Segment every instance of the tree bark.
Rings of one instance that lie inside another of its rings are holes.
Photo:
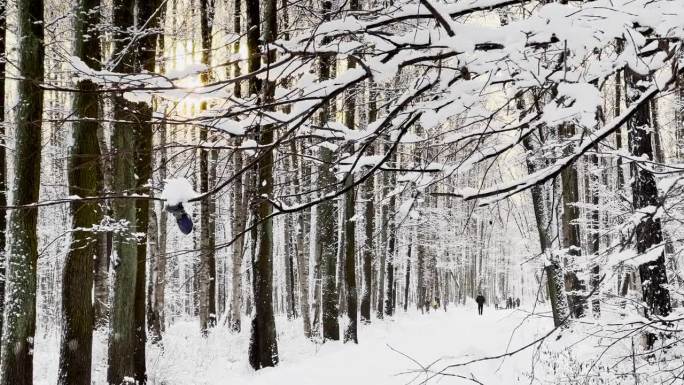
[[[216,321],[216,271],[215,248],[215,223],[214,200],[213,194],[200,202],[200,257],[199,280],[199,310],[200,328],[202,335],[206,336],[209,328],[215,327]],[[200,0],[200,21],[202,56],[201,63],[210,69],[211,64],[212,40],[212,26],[214,15],[214,0]],[[204,192],[209,191],[211,171],[210,158],[214,159],[217,157],[216,150],[208,150],[201,148],[199,154],[200,190]],[[205,146],[210,144],[207,128],[200,127],[200,145]],[[208,84],[211,77],[210,70],[202,71],[201,80],[203,84]],[[200,104],[200,111],[205,111],[207,107],[206,101]]]
[[[410,278],[411,266],[411,253],[412,245],[413,244],[409,243],[407,253],[406,271],[405,275],[404,298],[404,305],[403,307],[405,313],[408,309],[409,297]]]
[[[360,308],[361,322],[368,325],[371,321],[371,309],[373,285],[372,286],[373,264],[373,256],[375,253],[375,244],[374,240],[375,234],[375,206],[374,202],[375,194],[375,178],[371,176],[366,182],[364,186],[366,203],[365,206],[365,240],[363,256],[363,283],[361,304]],[[377,104],[375,98],[374,83],[369,81],[368,120],[368,124],[377,120]],[[374,150],[371,146],[369,150],[369,155],[374,155]]]
[[[565,290],[570,293],[567,295],[570,314],[575,318],[579,318],[584,316],[586,307],[586,301],[583,297],[582,291],[585,289],[584,283],[577,277],[576,263],[575,259],[581,255],[581,242],[579,225],[577,222],[580,216],[580,209],[575,205],[579,202],[578,181],[578,174],[576,166],[572,166],[564,169],[561,173],[562,195],[563,208],[561,217],[562,247],[565,252],[565,265],[568,269],[565,273]],[[560,129],[561,136],[567,140],[572,140],[575,133],[575,127],[571,124],[563,124]],[[568,144],[564,154],[571,153],[573,145]]]
[[[101,212],[99,203],[95,201],[76,202],[71,202],[72,226],[72,238],[71,245],[66,257],[62,278],[62,330],[60,348],[58,383],[65,385],[91,385],[92,338],[94,320],[92,296],[94,274],[93,261],[98,252],[98,235],[92,228],[101,221]],[[100,163],[100,148],[97,134],[100,108],[98,95],[94,91],[98,88],[91,80],[80,80],[77,85],[79,92],[75,93],[73,102],[75,121],[73,125],[73,144],[71,149],[69,169],[69,194],[83,197],[96,196],[101,189],[102,177]],[[100,0],[80,0],[78,6],[75,21],[75,55],[93,69],[99,70],[100,50],[99,35],[96,28],[100,20]]]
[[[243,196],[243,174],[235,179],[232,189],[233,200],[232,205],[233,212],[232,231],[232,235],[235,239],[231,251],[232,255],[231,278],[231,302],[229,306],[229,327],[234,333],[239,333],[241,329],[242,276],[242,263],[244,256],[244,241],[245,237],[241,234],[245,230],[246,212],[246,208]],[[233,17],[233,32],[239,36],[242,32],[241,26],[242,8],[242,0],[234,0]],[[233,155],[233,168],[235,173],[239,172],[243,167],[243,156],[240,151],[236,151]],[[240,51],[240,39],[236,38],[232,46],[232,54],[237,55]],[[241,83],[237,82],[234,87],[233,94],[240,99],[241,96]],[[241,72],[238,62],[232,68],[234,77],[239,77]]]
[[[127,377],[133,378],[140,384],[146,383],[145,351],[146,337],[146,270],[147,248],[146,239],[136,242],[132,235],[137,233],[148,234],[150,200],[114,200],[112,205],[115,218],[129,222],[128,232],[117,231],[113,240],[114,247],[113,268],[114,279],[111,307],[110,335],[108,350],[108,383],[119,384]],[[111,145],[113,154],[113,191],[118,194],[129,194],[133,192],[142,195],[149,195],[149,182],[152,175],[152,108],[147,104],[128,101],[121,95],[115,95],[114,100],[114,124]],[[129,47],[130,27],[138,28],[147,23],[146,27],[153,31],[157,28],[160,15],[156,11],[159,5],[157,1],[139,2],[132,0],[116,0],[113,5],[113,20],[116,31],[114,35],[114,52],[123,54],[113,71],[124,73],[154,72],[156,55],[156,35],[150,32]]]
[[[30,207],[11,211],[8,232],[9,246],[6,265],[6,297],[7,301],[5,305],[0,366],[0,385],[28,385],[33,383],[33,345],[36,323],[37,221],[38,208]],[[16,4],[17,36],[21,37],[19,43],[17,69],[22,78],[17,81],[17,96],[20,101],[16,110],[16,136],[14,164],[15,172],[12,197],[14,205],[24,205],[38,202],[39,196],[41,157],[41,132],[43,97],[42,85],[44,72],[44,40],[43,21],[44,5],[42,0],[19,0]]]
[[[599,198],[598,189],[600,182],[600,178],[598,174],[599,164],[598,154],[595,151],[589,158],[590,164],[593,169],[589,171],[589,189],[591,196],[592,209],[591,209],[589,230],[590,232],[590,240],[589,244],[590,252],[593,258],[598,258],[600,247],[600,225]],[[600,301],[599,297],[600,273],[600,264],[596,261],[592,264],[590,284],[595,297],[592,300],[592,313],[597,319],[600,315]]]
[[[244,235],[240,235],[245,229],[245,204],[243,196],[243,176],[238,176],[233,185],[233,222],[232,234],[235,239],[231,250],[232,254],[231,281],[232,281],[231,292],[231,302],[229,308],[229,326],[232,331],[238,333],[241,329],[241,313],[242,291],[242,263],[244,256]],[[233,165],[236,173],[243,168],[242,153],[238,151],[233,155]],[[240,2],[240,0],[235,1]]]
[[[339,340],[338,305],[339,299],[336,282],[336,275],[338,244],[336,201],[327,200],[317,206],[318,245],[320,249],[322,292],[322,314],[323,340]],[[326,193],[332,192],[336,183],[336,178],[329,165],[334,162],[334,155],[331,149],[321,147],[319,151],[322,163],[319,173],[319,181],[321,189]],[[319,57],[319,77],[322,82],[330,78],[335,58],[331,55],[326,54]],[[319,120],[321,125],[326,125],[330,119],[330,106],[325,104],[321,109]],[[330,0],[325,0],[323,4],[322,17],[325,21],[330,20],[330,15],[332,4]]]
[[[350,342],[358,343],[357,329],[358,317],[358,298],[356,282],[356,240],[355,235],[356,231],[355,206],[356,202],[353,171],[350,171],[345,178],[345,187],[350,189],[345,195],[344,226],[344,232],[345,238],[344,247],[345,251],[344,256],[344,276],[346,300],[346,311],[348,319],[348,323],[344,335],[344,342]],[[347,92],[343,114],[343,124],[351,130],[354,130],[356,123],[355,115],[356,113],[356,89],[352,88]],[[359,0],[351,0],[349,4],[349,10],[353,12],[359,9]],[[349,57],[347,68],[353,70],[356,66],[355,59]],[[350,153],[354,154],[353,143]]]
[[[255,311],[253,316],[249,349],[249,361],[254,370],[274,366],[279,362],[273,306],[273,219],[269,218],[272,212],[271,203],[262,197],[270,197],[273,192],[273,150],[269,147],[274,139],[274,126],[269,124],[257,128],[258,142],[265,149],[257,164],[256,193],[253,216],[257,227],[257,238],[253,241],[258,242],[257,255],[253,255],[253,286]],[[247,2],[247,9],[249,72],[260,69],[260,59],[258,43],[259,35],[259,2]],[[277,9],[276,0],[265,0],[263,13],[264,21],[263,39],[266,44],[273,43],[277,36]],[[273,101],[275,92],[275,83],[267,80],[264,82],[262,103],[269,103]],[[260,95],[262,90],[261,81],[254,78],[250,83],[250,93]],[[268,50],[265,54],[267,64],[275,61],[275,50]]]
[[[305,222],[304,213],[300,211],[296,215],[295,234],[296,239],[295,246],[296,259],[298,275],[298,285],[300,301],[300,310],[302,317],[304,335],[308,338],[312,337],[309,303],[309,269],[308,250],[305,246],[304,238],[305,228]],[[292,169],[297,173],[293,181],[294,196],[299,197],[301,192],[300,180],[304,179],[303,165],[300,165],[297,158],[297,148],[296,144],[293,140],[290,144]]]
[[[152,267],[150,294],[148,301],[148,305],[150,308],[148,312],[148,324],[151,334],[152,343],[157,343],[161,341],[162,333],[164,330],[165,316],[164,312],[165,306],[166,270],[166,233],[167,211],[162,207],[158,218],[154,209],[150,211],[151,218],[150,221],[150,246],[153,250],[154,256],[150,262]],[[166,143],[166,127],[164,123],[159,124],[158,142],[160,149],[159,166],[158,164],[159,178],[163,182],[166,178],[166,164],[167,160]]]
[[[378,269],[378,275],[376,315],[378,319],[383,319],[384,315],[384,307],[385,297],[384,293],[385,289],[386,263],[386,251],[388,235],[388,207],[387,203],[383,203],[381,207],[381,240],[379,250],[380,259]],[[383,196],[389,182],[387,173],[383,173],[382,180],[382,186]]]
[[[668,282],[666,272],[664,253],[662,246],[657,257],[638,266],[642,285],[643,299],[646,305],[644,311],[645,317],[658,316],[665,317],[672,311],[669,292],[665,286]],[[648,104],[643,104],[628,122],[628,137],[630,154],[637,159],[644,158],[650,161],[654,161],[654,154],[651,135],[652,129],[651,112]],[[630,166],[633,177],[631,185],[633,198],[633,207],[636,211],[649,207],[657,207],[659,203],[656,179],[651,171],[642,167],[635,160]],[[643,254],[650,251],[654,247],[660,247],[663,240],[663,236],[660,219],[647,214],[636,226],[635,230],[637,254]],[[627,68],[625,75],[630,102],[638,99],[644,90],[639,83],[647,79]],[[652,346],[656,335],[648,334],[648,345]]]
[[[294,292],[294,263],[292,241],[292,236],[294,229],[292,222],[293,218],[289,215],[286,215],[284,219],[285,222],[283,228],[284,252],[284,260],[286,291],[286,314],[288,319],[293,319],[297,317],[296,308],[296,302]]]
[[[6,2],[0,2],[0,60],[0,91],[0,190],[0,206],[7,206],[7,159],[6,148],[7,144],[6,135],[6,125],[4,109],[5,103],[6,54],[6,33],[7,29],[6,6]],[[6,242],[7,220],[7,211],[0,209],[0,340],[2,339],[3,329],[6,270]],[[0,350],[2,346],[0,343]]]
[[[392,316],[394,313],[394,292],[395,288],[394,275],[394,264],[395,244],[397,228],[395,212],[396,208],[396,199],[395,195],[392,195],[389,200],[387,211],[388,211],[388,220],[386,225],[388,229],[387,242],[386,271],[386,289],[384,309],[385,315]],[[389,185],[384,187],[388,189],[393,186],[395,181],[393,176],[390,176]],[[396,163],[396,151],[392,156],[392,160]]]
[[[112,231],[103,231],[99,233],[99,249],[94,264],[94,296],[93,300],[94,314],[94,329],[102,328],[106,326],[109,318],[109,270],[113,236]],[[97,195],[104,195],[106,191],[112,191],[112,172],[110,152],[105,135],[104,125],[99,125],[97,133],[101,156],[101,172],[102,178],[101,189]],[[102,204],[102,214],[112,217],[111,206],[111,202],[105,200]],[[104,114],[104,99],[100,94],[100,115]]]
[[[554,326],[559,327],[567,316],[567,300],[564,294],[563,284],[562,269],[555,256],[549,255],[549,262],[544,268],[547,278],[547,290],[551,304]],[[546,253],[552,246],[551,237],[549,233],[552,223],[550,215],[550,210],[544,197],[544,187],[541,185],[535,185],[531,190],[532,202],[540,244],[540,249],[542,253]],[[529,176],[534,173],[539,169],[531,155],[535,150],[534,145],[528,136],[523,142],[528,154],[526,161]]]

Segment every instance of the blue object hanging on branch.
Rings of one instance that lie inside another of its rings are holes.
[[[167,205],[166,210],[172,214],[175,218],[178,226],[181,232],[186,235],[192,232],[193,228],[193,223],[191,219],[183,207],[182,203],[178,203],[177,205]]]

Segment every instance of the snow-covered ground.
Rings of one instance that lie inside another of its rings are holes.
[[[148,351],[148,371],[151,384],[180,385],[230,384],[235,385],[296,385],[374,385],[420,383],[430,375],[421,370],[421,366],[428,367],[431,371],[440,370],[451,364],[456,364],[487,356],[497,355],[516,349],[548,331],[553,326],[549,318],[527,317],[525,311],[485,309],[484,316],[478,316],[474,308],[466,307],[421,314],[417,312],[401,313],[388,320],[374,320],[370,326],[360,325],[358,345],[331,342],[317,344],[303,337],[299,319],[291,322],[278,318],[280,362],[279,367],[253,371],[247,363],[248,327],[239,335],[230,334],[227,329],[219,327],[206,339],[200,337],[197,322],[176,323],[164,336],[164,352],[152,347]],[[493,360],[449,370],[450,376],[434,377],[429,383],[450,384],[472,383],[500,384],[529,383],[533,359],[533,349],[529,349],[502,360]],[[39,385],[55,384],[57,364],[57,338],[54,336],[40,340],[37,347],[35,377]],[[99,335],[94,348],[96,363],[94,380],[104,385],[106,352],[105,340]]]

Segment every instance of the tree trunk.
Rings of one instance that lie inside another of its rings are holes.
[[[639,265],[639,272],[642,284],[643,299],[646,305],[644,312],[646,317],[657,316],[664,317],[671,313],[670,295],[667,287],[667,279],[663,247],[656,258]],[[628,122],[628,135],[630,154],[637,159],[644,158],[650,161],[654,161],[654,154],[651,137],[652,128],[651,113],[648,104],[643,104]],[[639,166],[638,162],[631,162],[633,202],[634,211],[649,207],[657,207],[659,203],[656,179],[650,170]],[[660,219],[647,214],[636,226],[635,230],[637,254],[643,254],[650,251],[654,247],[662,247],[663,237]],[[647,78],[627,69],[625,75],[630,102],[638,99],[644,90],[639,83]],[[656,336],[649,333],[648,340],[649,347],[653,345]]]
[[[6,54],[6,32],[7,28],[6,7],[6,2],[0,2],[0,60],[0,91],[0,190],[0,206],[7,206],[7,173],[6,148],[8,144],[6,138],[6,125],[4,109],[5,107],[5,88],[6,66],[5,62]],[[0,342],[2,339],[2,334],[4,314],[5,287],[6,271],[6,242],[7,220],[7,211],[3,209],[0,212]],[[0,349],[2,348],[0,343]]]
[[[417,264],[417,282],[416,287],[417,295],[417,299],[416,303],[419,310],[424,311],[425,303],[425,295],[424,274],[425,270],[424,251],[424,246],[421,242],[420,232],[418,237]]]
[[[384,314],[384,306],[385,298],[384,293],[385,287],[386,265],[386,252],[388,233],[388,206],[385,202],[381,207],[381,240],[379,250],[380,259],[378,269],[377,301],[376,312],[376,317],[383,320]],[[383,196],[389,182],[387,173],[383,173],[382,180],[382,186]]]
[[[94,329],[102,328],[106,326],[109,318],[109,275],[110,259],[112,248],[113,231],[103,231],[98,234],[99,249],[94,262],[94,296],[93,300],[94,324]],[[97,133],[101,156],[101,173],[103,181],[100,185],[101,189],[97,195],[103,195],[108,191],[112,191],[112,170],[110,153],[105,136],[105,131],[103,125],[98,125],[98,129]],[[105,200],[102,204],[102,214],[112,217],[111,206],[111,202]],[[98,95],[100,98],[100,116],[104,113],[104,105],[102,96]]]
[[[307,338],[311,338],[311,323],[309,305],[309,272],[308,249],[305,249],[304,238],[305,227],[304,212],[295,213],[297,222],[295,231],[296,237],[295,247],[296,259],[299,282],[300,311],[302,315],[303,328],[304,334]],[[300,166],[297,157],[297,148],[296,144],[293,140],[290,144],[292,169],[297,173],[295,178],[293,178],[293,188],[295,197],[299,197],[301,192],[300,181],[304,179],[303,170],[303,165]]]
[[[145,239],[136,243],[131,234],[148,232],[150,200],[144,199],[136,200],[125,199],[114,201],[112,205],[115,218],[129,222],[129,232],[116,232],[113,242],[114,246],[113,268],[114,280],[111,304],[110,334],[108,352],[108,383],[119,384],[127,377],[133,378],[140,384],[146,383],[145,353],[146,335],[145,296],[147,247]],[[113,154],[113,191],[118,194],[126,194],[132,191],[144,196],[149,194],[149,182],[152,175],[152,108],[144,103],[134,103],[117,94],[114,98],[114,124],[111,145]],[[124,73],[155,72],[156,36],[152,33],[146,35],[130,47],[128,40],[129,28],[136,27],[136,20],[142,23],[155,19],[145,27],[153,30],[157,28],[159,15],[153,16],[159,4],[155,2],[138,2],[131,0],[115,0],[113,11],[113,21],[117,31],[114,35],[114,53],[123,53],[114,71]]]
[[[336,282],[336,275],[338,244],[336,202],[332,200],[327,200],[317,206],[318,245],[320,249],[322,292],[322,313],[323,335],[324,340],[339,340],[338,305],[339,300]],[[321,189],[327,194],[335,190],[336,178],[329,165],[333,163],[335,157],[331,149],[320,147],[320,156],[322,163],[319,173],[319,181]],[[335,58],[331,55],[320,55],[319,64],[319,76],[321,82],[331,77]],[[330,106],[326,105],[321,108],[319,121],[321,125],[326,125],[330,120]],[[331,1],[325,0],[323,4],[322,17],[324,21],[330,21]]]
[[[150,311],[148,313],[148,321],[151,334],[152,343],[160,342],[164,328],[165,316],[164,312],[165,304],[166,270],[166,234],[167,212],[162,206],[159,217],[156,216],[155,210],[151,210],[151,216],[150,223],[155,225],[150,227],[150,233],[153,233],[156,237],[154,252],[154,257],[151,262],[152,266],[152,271],[151,294],[149,300]],[[166,178],[166,165],[167,161],[166,144],[166,125],[162,122],[159,126],[159,139],[160,155],[158,168],[159,172],[159,179],[163,182]],[[150,235],[150,246],[152,249],[153,239]]]
[[[216,321],[216,272],[215,249],[215,213],[213,209],[215,205],[213,195],[201,200],[200,207],[200,257],[199,280],[199,310],[200,328],[202,335],[206,336],[209,328],[215,327]],[[200,0],[200,22],[202,53],[202,64],[210,69],[211,63],[212,41],[212,26],[214,15],[214,0]],[[210,190],[210,154],[212,159],[216,159],[216,150],[208,150],[201,148],[199,154],[200,189],[203,193]],[[208,130],[204,127],[200,127],[200,146],[206,146],[211,144],[208,137]],[[201,80],[203,84],[209,84],[211,76],[210,70],[202,71]],[[207,107],[206,101],[200,104],[200,111],[205,111]]]
[[[583,292],[585,288],[584,284],[577,275],[576,266],[576,258],[581,255],[581,242],[579,225],[577,222],[580,216],[580,211],[576,204],[579,203],[578,180],[578,173],[575,165],[564,169],[561,173],[562,195],[563,206],[561,223],[562,241],[562,247],[565,252],[566,258],[565,265],[568,269],[565,273],[565,290],[570,293],[567,295],[570,314],[575,318],[579,318],[584,316],[586,307],[586,300],[583,296]],[[564,124],[560,129],[562,138],[572,140],[575,133],[575,127],[571,124]],[[573,145],[569,144],[563,154],[568,154],[572,152]]]
[[[375,193],[375,178],[372,176],[367,179],[364,186],[366,203],[365,206],[365,242],[363,256],[363,284],[361,304],[360,308],[361,322],[367,324],[371,323],[371,307],[373,284],[372,286],[373,262],[373,255],[375,251],[375,244],[374,240],[375,234],[375,207],[374,203]],[[377,120],[377,104],[375,98],[374,83],[369,81],[368,120],[368,124]],[[368,151],[370,156],[374,155],[374,150],[371,146]]]
[[[92,335],[94,322],[92,296],[94,271],[93,266],[94,257],[98,254],[98,234],[92,230],[94,225],[99,225],[101,218],[99,202],[94,201],[71,202],[72,224],[72,242],[66,257],[62,278],[62,330],[60,348],[58,383],[65,385],[91,385]],[[80,80],[77,85],[79,92],[75,93],[73,102],[75,122],[73,126],[73,144],[71,149],[69,169],[69,194],[86,197],[96,196],[101,189],[102,176],[101,172],[99,143],[97,134],[99,123],[99,98],[95,91],[97,87],[91,80]],[[99,70],[100,46],[97,26],[100,21],[99,0],[81,0],[78,5],[75,21],[75,55],[93,69]]]
[[[395,285],[394,278],[394,261],[395,247],[396,233],[398,229],[395,218],[396,198],[393,194],[389,199],[388,210],[388,220],[386,226],[388,227],[387,244],[386,269],[386,290],[384,311],[385,315],[392,316],[394,313],[394,289]],[[383,186],[388,189],[392,186],[394,186],[395,178],[390,176],[389,186]],[[392,156],[392,160],[396,163],[396,152]]]
[[[243,176],[238,176],[233,184],[233,222],[232,234],[235,239],[232,248],[232,256],[231,279],[232,283],[231,292],[231,301],[229,309],[229,317],[230,329],[234,332],[238,333],[241,329],[241,313],[242,291],[242,263],[244,256],[244,242],[245,236],[240,234],[245,230],[245,204],[243,196]],[[233,162],[235,173],[243,168],[242,153],[238,151],[233,156]],[[237,0],[238,4],[241,1]]]
[[[273,220],[270,216],[272,212],[271,203],[262,197],[270,197],[273,192],[273,150],[268,146],[274,141],[274,127],[269,124],[257,128],[258,143],[263,146],[265,152],[258,161],[258,171],[255,185],[257,192],[253,215],[255,223],[261,222],[257,227],[258,254],[253,256],[253,285],[255,312],[253,316],[249,349],[249,362],[254,369],[274,366],[279,362],[273,306]],[[258,43],[259,35],[259,2],[247,2],[247,9],[249,73],[260,69],[260,59]],[[264,5],[264,26],[263,37],[266,44],[273,43],[277,36],[277,11],[276,0],[265,0]],[[275,82],[265,80],[263,90],[263,98],[261,102],[266,104],[273,102],[275,91]],[[250,93],[260,95],[262,90],[260,80],[250,80]],[[275,61],[275,50],[268,50],[265,55],[267,64]]]
[[[597,258],[600,250],[600,220],[598,188],[601,180],[598,174],[599,170],[599,160],[596,152],[589,157],[591,168],[593,169],[589,170],[589,189],[591,196],[591,201],[592,205],[589,230],[590,232],[590,252],[593,258]],[[594,297],[592,300],[592,313],[597,319],[600,315],[600,300],[599,295],[600,275],[600,267],[598,261],[592,265],[590,282]]]
[[[567,305],[566,298],[564,294],[561,267],[554,255],[549,255],[549,263],[544,267],[547,278],[547,290],[551,304],[554,326],[559,327],[567,316]],[[552,226],[552,222],[549,208],[544,197],[544,189],[543,185],[536,185],[531,188],[532,202],[540,244],[540,249],[542,253],[546,253],[552,246],[552,241],[549,232]],[[529,176],[534,173],[539,169],[531,155],[535,150],[534,146],[529,137],[522,141],[529,155],[525,158]]]
[[[36,207],[13,210],[10,217],[8,232],[9,246],[6,265],[6,296],[8,300],[4,309],[4,317],[0,369],[0,385],[27,385],[33,383],[33,345],[36,323],[37,222],[38,211]],[[17,97],[20,102],[16,109],[16,135],[14,164],[13,205],[17,206],[35,203],[39,198],[41,158],[41,133],[43,94],[41,87],[44,71],[43,63],[44,57],[43,0],[18,0],[16,11],[16,20],[17,36],[21,36],[18,49],[19,56],[16,67],[21,77],[17,82]]]
[[[356,240],[355,235],[356,231],[355,206],[356,201],[354,183],[354,176],[352,170],[346,175],[345,182],[345,187],[350,189],[345,195],[344,226],[344,233],[345,237],[344,246],[345,251],[344,256],[344,276],[346,300],[346,311],[348,319],[348,323],[344,335],[344,342],[351,342],[358,343],[357,331],[358,315],[358,301],[356,281]],[[355,129],[356,121],[355,117],[356,111],[356,89],[352,88],[348,92],[345,102],[343,120],[343,124],[351,130]],[[359,10],[359,0],[351,0],[349,6],[349,10],[353,12]],[[347,68],[351,70],[356,67],[355,59],[349,57]],[[350,153],[354,153],[352,144]]]
[[[242,276],[242,263],[244,256],[244,241],[245,237],[241,234],[245,230],[246,210],[243,197],[243,174],[235,178],[232,189],[233,199],[232,206],[233,214],[232,229],[232,235],[235,239],[231,249],[232,256],[231,277],[231,302],[229,306],[229,327],[234,333],[239,333],[241,329]],[[242,0],[234,0],[233,19],[233,32],[239,36],[242,32],[241,28],[242,6]],[[234,173],[240,172],[243,167],[242,152],[236,151],[233,155],[233,163]],[[237,55],[240,51],[240,38],[236,38],[232,46],[232,54]],[[241,73],[239,63],[236,63],[233,67],[233,77],[239,77]],[[240,82],[237,82],[234,87],[234,95],[239,98],[241,97],[241,91]]]
[[[296,304],[294,292],[294,265],[292,241],[292,236],[294,229],[292,222],[293,218],[289,215],[286,215],[284,219],[285,222],[283,227],[284,251],[284,260],[286,291],[286,313],[288,319],[293,319],[297,317],[296,310]]]
[[[409,298],[410,277],[411,265],[411,254],[412,244],[409,242],[407,254],[406,271],[405,276],[404,299],[404,312],[406,312],[408,308]]]

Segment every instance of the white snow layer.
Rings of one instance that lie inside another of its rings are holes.
[[[164,189],[161,194],[162,199],[165,199],[167,205],[172,206],[185,202],[197,196],[197,194],[188,180],[184,178],[170,178],[165,181]]]
[[[400,312],[394,318],[386,320],[373,320],[370,326],[359,325],[359,345],[337,342],[315,343],[303,336],[300,319],[289,321],[283,317],[277,318],[278,343],[280,363],[277,367],[253,371],[247,362],[249,323],[243,320],[243,330],[238,336],[221,326],[211,331],[207,339],[200,336],[198,322],[179,322],[169,327],[163,338],[164,350],[148,344],[147,360],[149,383],[172,385],[216,385],[220,384],[243,385],[339,385],[358,384],[381,385],[419,383],[427,377],[408,356],[425,366],[432,364],[431,370],[440,370],[449,365],[515,350],[553,327],[547,317],[525,317],[525,311],[494,310],[486,306],[484,316],[479,316],[471,303],[467,307],[451,308],[447,312],[439,310],[424,314],[412,310],[407,314]],[[450,374],[476,379],[486,384],[506,384],[529,383],[531,378],[527,375],[533,362],[533,349],[529,349],[504,360],[494,360],[448,370]],[[36,385],[56,385],[59,337],[57,332],[39,338],[37,345],[35,380]],[[106,338],[98,332],[94,342],[93,384],[106,384]],[[473,384],[472,380],[450,377],[432,378],[430,383],[451,384]]]

